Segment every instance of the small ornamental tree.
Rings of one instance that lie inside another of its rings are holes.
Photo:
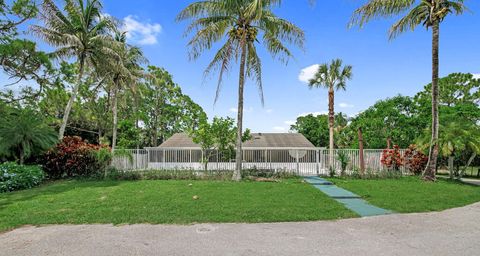
[[[413,144],[409,146],[409,147],[405,152],[404,156],[405,162],[405,166],[412,174],[419,175],[425,170],[427,162],[428,162],[428,156],[426,155],[418,149],[416,145]]]
[[[398,171],[400,167],[404,165],[404,159],[401,154],[400,149],[398,145],[394,145],[393,149],[387,149],[383,150],[381,159],[381,163],[385,166],[390,170],[393,170]]]
[[[204,165],[206,171],[208,168],[208,162],[213,155],[218,152],[225,160],[230,159],[233,155],[236,139],[236,131],[235,120],[229,117],[225,118],[221,118],[215,117],[210,125],[206,120],[200,124],[198,129],[190,132],[190,135],[194,143],[199,144],[202,150],[202,157],[201,161]],[[242,140],[243,142],[251,138],[249,129],[247,129],[243,134]]]

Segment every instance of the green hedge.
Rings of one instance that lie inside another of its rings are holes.
[[[24,189],[28,189],[38,185],[42,182],[45,177],[44,173],[39,166],[30,166],[20,165],[10,162],[0,164],[0,193],[18,190]]]

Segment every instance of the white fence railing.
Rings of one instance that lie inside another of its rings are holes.
[[[330,166],[339,173],[341,169],[341,164],[338,158],[339,154],[344,153],[349,160],[346,169],[346,173],[350,174],[356,170],[360,170],[360,157],[358,149],[340,149],[334,150],[334,154],[331,158],[328,149],[310,148],[288,148],[284,149],[274,148],[243,148],[243,169],[249,169],[253,168],[260,169],[265,169],[279,171],[292,171],[302,175],[328,175]],[[146,149],[133,149],[121,150],[121,153],[115,155],[111,165],[122,170],[147,170],[151,169],[160,170],[205,170],[205,166],[208,170],[235,170],[235,154],[230,154],[226,155],[216,151],[203,152],[196,148],[181,148],[175,149],[171,148],[167,149],[159,148],[148,148]],[[382,171],[388,168],[381,163],[383,150],[367,149],[364,151],[365,169],[374,172]],[[204,154],[208,154],[209,162],[206,164],[202,161]],[[405,167],[400,167],[400,171],[406,172]],[[403,158],[405,150],[399,150]]]

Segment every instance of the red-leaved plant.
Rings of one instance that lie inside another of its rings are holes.
[[[392,149],[384,149],[382,153],[381,159],[381,163],[385,166],[390,170],[394,170],[398,171],[401,166],[403,166],[404,162],[404,158],[402,156],[400,152],[400,149],[398,145],[394,145]]]
[[[416,145],[413,144],[409,146],[409,147],[405,152],[404,156],[405,160],[405,165],[408,170],[412,173],[416,175],[417,175],[421,174],[426,167],[428,160],[428,156],[419,150],[418,149]]]
[[[48,177],[54,179],[70,177],[87,176],[92,176],[98,174],[104,167],[105,163],[101,163],[96,157],[95,153],[102,149],[106,149],[110,150],[107,146],[91,144],[79,137],[75,136],[73,137],[64,137],[62,141],[44,155],[41,162]]]

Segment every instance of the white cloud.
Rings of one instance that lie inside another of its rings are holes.
[[[233,113],[238,113],[238,109],[236,108],[230,108],[229,111]]]
[[[142,45],[152,45],[157,43],[157,36],[161,33],[162,29],[161,25],[157,23],[151,23],[139,21],[137,16],[129,15],[123,19],[123,23],[122,30],[127,32],[126,35],[129,40],[135,43]]]
[[[311,115],[316,116],[323,115],[327,115],[328,113],[328,111],[321,111],[319,112],[307,112],[299,114],[298,117],[301,117]]]
[[[264,111],[268,114],[269,114],[273,113],[273,109],[267,109]]]
[[[284,122],[285,124],[290,126],[295,124],[297,122],[289,120]]]
[[[301,70],[300,75],[299,73],[298,79],[302,82],[307,83],[313,78],[314,78],[315,73],[318,71],[319,65],[320,64],[315,64]]]
[[[342,102],[343,103],[339,103],[339,107],[342,108],[353,108],[354,106],[354,105]]]
[[[278,132],[282,132],[286,131],[286,128],[284,127],[279,126],[275,126],[274,128],[273,126],[273,130]]]

